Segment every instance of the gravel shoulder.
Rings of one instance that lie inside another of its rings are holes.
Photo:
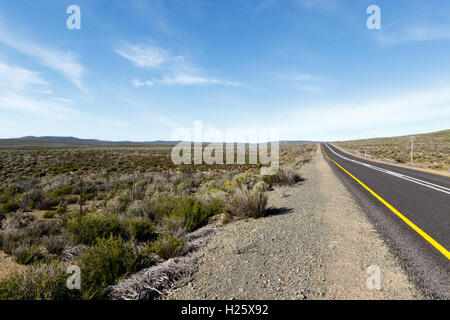
[[[208,244],[192,254],[199,260],[198,269],[189,283],[168,295],[165,299],[419,299],[423,298],[408,278],[395,257],[349,193],[334,174],[319,151],[312,161],[301,168],[301,175],[306,180],[293,187],[285,188],[280,192],[272,191],[269,195],[269,204],[273,209],[270,215],[260,219],[241,220],[222,226]],[[381,290],[371,290],[366,286],[368,275],[367,268],[374,265],[379,267],[381,272]]]

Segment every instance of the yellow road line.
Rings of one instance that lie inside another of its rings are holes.
[[[342,152],[351,156],[371,162],[382,164],[386,165],[399,167],[402,168],[409,169],[426,173],[448,177],[450,177],[450,175],[444,173],[434,172],[409,166],[392,163],[386,162],[379,160],[375,159],[371,159],[365,158],[356,154],[351,153],[338,146],[333,143],[330,143],[331,145]]]
[[[323,151],[327,158],[346,173],[360,184],[376,198],[395,214],[409,226],[427,241],[446,257],[446,258],[450,260],[450,252],[417,226],[381,197],[366,185],[358,179],[356,177],[333,160],[329,158],[322,145],[321,146]]]

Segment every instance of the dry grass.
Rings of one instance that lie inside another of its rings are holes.
[[[349,141],[342,141],[334,143],[338,146],[350,152],[376,159],[392,161],[406,164],[410,163],[410,152],[411,148],[410,139],[411,136],[403,136],[399,137],[368,139]],[[415,165],[436,170],[448,171],[450,164],[450,130],[443,131],[426,134],[421,134],[415,135],[413,161]]]

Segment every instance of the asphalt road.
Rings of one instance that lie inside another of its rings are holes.
[[[365,210],[369,218],[374,224],[377,230],[385,239],[411,278],[422,292],[430,298],[450,299],[450,220],[450,177],[374,162],[349,155],[328,144],[322,144],[322,150],[326,156],[327,160],[335,172]]]

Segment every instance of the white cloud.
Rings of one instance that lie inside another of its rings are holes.
[[[185,57],[180,55],[173,55],[170,51],[155,46],[145,45],[132,45],[128,44],[114,50],[118,54],[133,63],[135,66],[148,69],[159,74],[160,78],[153,78],[152,80],[142,81],[138,79],[131,80],[131,83],[138,88],[146,86],[150,87],[156,84],[169,85],[195,85],[218,84],[229,86],[237,86],[238,84],[233,82],[201,76],[199,69],[194,67],[186,61]]]
[[[34,90],[35,93],[37,93],[45,95],[52,95],[55,93],[50,89],[46,89],[42,90]]]
[[[435,40],[450,40],[450,29],[447,27],[433,27],[416,26],[407,28],[400,32],[396,33],[383,33],[383,32],[375,34],[375,39],[382,45],[387,45],[387,46],[400,44],[410,42],[432,41]]]
[[[146,86],[150,87],[154,86],[154,82],[149,80],[145,81],[141,81],[138,79],[134,79],[130,81],[134,86],[138,88]]]
[[[168,63],[168,61],[172,58],[168,52],[160,48],[152,46],[132,45],[127,45],[123,47],[115,50],[116,53],[129,60],[134,64],[139,67],[152,68],[160,68],[164,64]]]
[[[15,34],[13,34],[6,29],[4,25],[0,23],[0,41],[16,50],[33,57],[37,59],[39,63],[47,67],[55,70],[63,74],[65,77],[79,88],[83,90],[82,78],[85,71],[85,67],[79,63],[76,54],[69,52],[64,52],[39,45],[30,40],[19,37]]]
[[[39,73],[21,67],[10,65],[0,62],[0,85],[5,86],[11,89],[16,90],[20,90],[27,86],[34,85],[44,85],[47,83],[40,77]]]
[[[159,80],[153,80],[159,83],[170,85],[194,85],[215,84],[222,84],[228,86],[238,86],[238,84],[236,83],[209,78],[202,77],[198,76],[184,75],[178,75],[174,76],[163,76],[163,78]]]
[[[55,97],[54,96],[53,100],[66,103],[71,103],[75,102],[74,100],[65,98]]]
[[[44,100],[31,98],[18,93],[5,91],[0,91],[0,110],[3,110],[11,112],[17,112],[35,116],[39,118],[56,119],[72,119],[80,117],[81,114],[75,109],[67,107],[57,102],[49,100]]]
[[[40,77],[39,73],[21,67],[0,62],[0,110],[8,111],[8,113],[19,113],[36,117],[52,119],[55,118],[61,118],[80,115],[75,109],[65,107],[60,103],[71,103],[73,100],[62,98],[52,97],[53,91],[44,87],[34,89],[35,86],[44,86],[48,83]],[[36,99],[32,93],[37,93],[45,96],[46,99]],[[30,87],[33,88],[31,91],[26,89]],[[2,116],[6,116],[4,111]]]

